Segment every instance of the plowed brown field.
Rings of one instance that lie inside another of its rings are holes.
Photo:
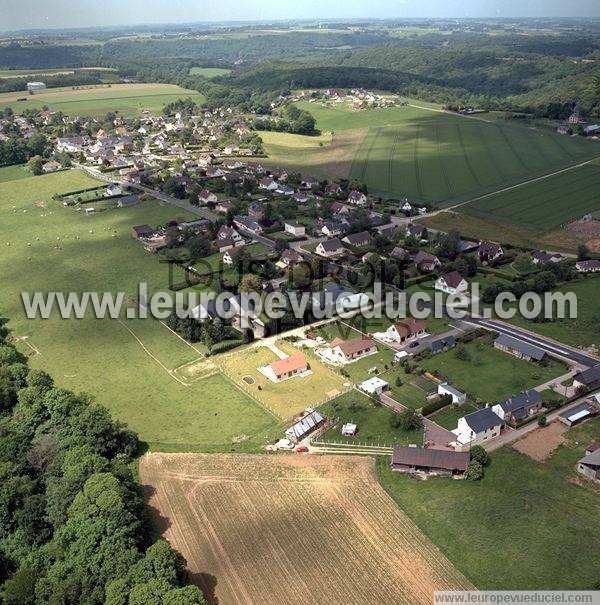
[[[433,590],[473,589],[472,585],[418,529],[388,496],[376,481],[373,459],[357,457],[178,454],[148,454],[140,462],[140,475],[142,483],[163,535],[186,557],[191,577],[219,605],[242,604],[270,604],[292,602],[319,604],[431,604]]]

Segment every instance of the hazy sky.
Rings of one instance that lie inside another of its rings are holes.
[[[600,0],[345,0],[192,0],[0,0],[0,30],[54,27],[52,28],[150,23],[175,23],[179,22],[290,19],[452,17],[600,17]]]

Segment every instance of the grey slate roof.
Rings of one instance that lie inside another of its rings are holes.
[[[444,338],[440,338],[430,341],[429,348],[432,352],[437,353],[449,349],[454,348],[455,344],[456,344],[455,337],[451,335]]]
[[[510,413],[520,409],[527,410],[543,402],[543,398],[539,392],[531,388],[530,390],[522,392],[510,398],[506,401],[500,403],[500,405],[505,412],[506,413]]]
[[[466,422],[473,431],[477,433],[483,432],[498,426],[504,426],[504,422],[498,415],[493,412],[491,408],[483,408],[464,417]]]
[[[495,342],[501,345],[518,351],[527,356],[528,356],[537,361],[541,361],[545,357],[546,353],[541,349],[532,345],[523,342],[502,333],[496,340]]]
[[[600,364],[579,373],[574,376],[574,380],[582,384],[587,385],[592,385],[600,381]]]

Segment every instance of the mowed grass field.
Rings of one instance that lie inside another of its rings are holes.
[[[441,550],[480,590],[589,590],[598,588],[599,551],[600,529],[598,522],[600,507],[599,490],[589,481],[582,481],[574,468],[589,444],[600,439],[600,419],[594,419],[566,432],[567,441],[543,462],[538,462],[507,446],[491,453],[491,462],[482,481],[473,482],[431,478],[424,482],[391,472],[386,458],[378,460],[377,469],[381,483],[399,506]]]
[[[511,223],[515,222],[526,229],[547,231],[600,209],[600,165],[588,164],[514,189],[489,196],[461,207],[463,212],[482,218]]]
[[[96,182],[76,171],[65,171],[48,175],[0,183],[0,261],[3,283],[0,293],[0,313],[10,319],[10,327],[22,351],[31,355],[31,365],[52,373],[58,386],[90,393],[100,403],[108,407],[115,418],[129,424],[151,448],[166,451],[255,451],[280,433],[281,427],[274,417],[238,389],[226,377],[218,375],[190,384],[182,384],[172,370],[199,357],[203,350],[201,346],[190,347],[156,320],[97,320],[90,314],[84,319],[63,320],[56,313],[48,320],[25,318],[20,296],[21,291],[125,292],[126,301],[134,301],[138,282],[146,282],[150,292],[168,289],[168,271],[156,256],[146,252],[131,236],[131,226],[147,223],[152,225],[165,224],[168,220],[189,218],[185,212],[155,201],[148,201],[136,206],[87,216],[50,199],[53,195],[93,186]]]
[[[145,110],[155,113],[160,112],[165,105],[180,99],[191,97],[198,103],[202,103],[204,98],[200,93],[169,84],[114,84],[110,86],[104,85],[93,88],[83,88],[76,90],[70,88],[60,89],[47,89],[29,96],[26,92],[20,93],[6,93],[0,94],[0,108],[11,107],[16,113],[26,109],[34,109],[38,110],[45,106],[54,111],[61,111],[69,115],[79,115],[83,116],[100,115],[110,111],[114,111],[126,116],[133,116],[138,115]],[[17,101],[18,98],[28,99],[25,101]]]
[[[336,134],[342,131],[367,128],[368,132],[355,155],[350,174],[352,178],[367,184],[370,192],[381,196],[396,197],[405,196],[444,207],[575,164],[600,155],[600,148],[593,141],[561,136],[547,130],[536,130],[505,121],[463,117],[423,106],[411,106],[355,111],[344,106],[326,107],[317,103],[300,102],[299,106],[311,112],[317,120],[318,129]]]
[[[210,79],[221,76],[227,75],[232,72],[230,69],[220,68],[212,68],[194,67],[190,67],[190,75],[199,75],[204,77]]]
[[[203,588],[210,603],[280,603],[300,601],[323,605],[333,603],[369,603],[375,605],[430,605],[434,590],[464,590],[473,588],[469,581],[449,562],[381,488],[375,477],[373,459],[365,457],[325,456],[262,456],[151,454],[141,458],[139,469],[140,480],[163,536],[186,558],[191,580]]]

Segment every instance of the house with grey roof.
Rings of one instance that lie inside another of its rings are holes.
[[[542,361],[546,356],[545,351],[533,345],[526,343],[504,334],[501,334],[493,343],[494,348],[502,351],[529,362],[538,363]]]
[[[505,426],[505,423],[491,408],[487,407],[459,418],[456,429],[452,431],[456,436],[455,447],[459,448],[483,443],[499,436],[502,430]]]
[[[507,422],[517,423],[521,423],[539,414],[543,406],[543,399],[541,395],[538,391],[533,389],[519,393],[511,397],[505,401],[494,405],[492,409],[500,418]]]
[[[578,373],[573,378],[573,386],[577,389],[581,389],[590,390],[600,388],[600,364],[599,364],[588,369]]]
[[[588,479],[600,483],[600,444],[596,445],[598,446],[591,450],[589,448],[586,452],[586,456],[579,460],[577,464],[577,471]]]
[[[428,343],[428,348],[432,354],[437,354],[446,351],[450,350],[456,346],[456,341],[454,336],[450,335],[451,336],[437,338],[432,340]]]

